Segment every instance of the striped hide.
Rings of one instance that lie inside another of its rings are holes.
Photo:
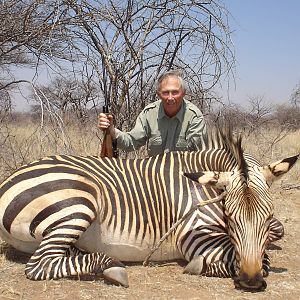
[[[204,150],[188,152],[171,152],[145,159],[116,159],[63,155],[59,155],[43,158],[20,168],[0,185],[0,234],[2,239],[17,249],[32,254],[25,268],[26,276],[33,280],[53,279],[90,274],[101,276],[114,283],[129,286],[125,266],[121,261],[143,261],[151,249],[171,227],[178,220],[196,204],[215,197],[226,189],[227,197],[220,202],[204,206],[194,212],[188,219],[184,220],[153,255],[152,259],[158,261],[185,259],[188,263],[185,269],[186,273],[210,276],[233,277],[236,287],[248,289],[263,289],[267,286],[263,277],[268,274],[269,262],[265,249],[268,243],[282,237],[284,228],[279,221],[273,218],[273,206],[268,189],[272,181],[287,172],[297,160],[297,155],[263,167],[251,156],[243,153],[240,139],[234,140],[230,132],[211,135]]]

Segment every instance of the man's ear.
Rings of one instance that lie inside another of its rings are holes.
[[[300,154],[294,156],[286,158],[282,160],[275,162],[263,167],[260,169],[262,173],[265,178],[266,182],[270,185],[276,180],[280,178],[280,177],[288,172],[296,162],[299,157]]]
[[[228,186],[230,181],[230,177],[232,174],[232,172],[221,172],[205,171],[201,171],[203,172],[191,173],[184,173],[183,175],[189,179],[190,179],[203,185],[207,185],[218,188],[219,189],[224,189]]]

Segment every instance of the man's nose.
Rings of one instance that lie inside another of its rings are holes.
[[[174,97],[173,91],[172,93],[171,91],[169,92],[167,97],[169,98],[167,99],[173,99]]]

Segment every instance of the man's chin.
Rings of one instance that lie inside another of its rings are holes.
[[[180,109],[178,109],[175,107],[171,107],[173,106],[165,108],[165,114],[170,117],[172,117],[176,115]]]

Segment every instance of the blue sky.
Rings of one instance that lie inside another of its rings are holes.
[[[223,2],[235,20],[231,23],[231,29],[234,30],[233,38],[237,63],[235,76],[236,78],[235,82],[236,86],[231,82],[229,93],[229,100],[234,102],[243,103],[252,97],[263,97],[264,101],[271,103],[280,103],[289,101],[291,94],[295,88],[300,82],[300,1],[296,0],[279,1],[279,0],[227,0]],[[220,94],[226,97],[227,90],[223,89]]]
[[[274,0],[224,0],[224,4],[232,15],[231,28],[233,32],[232,36],[235,47],[236,61],[235,83],[231,79],[229,91],[225,82],[217,93],[224,98],[223,99],[238,103],[245,104],[249,98],[258,97],[262,97],[266,103],[279,103],[288,102],[293,91],[300,82],[300,0],[288,0],[284,1]],[[18,104],[14,105],[18,111],[29,105],[19,99]]]

